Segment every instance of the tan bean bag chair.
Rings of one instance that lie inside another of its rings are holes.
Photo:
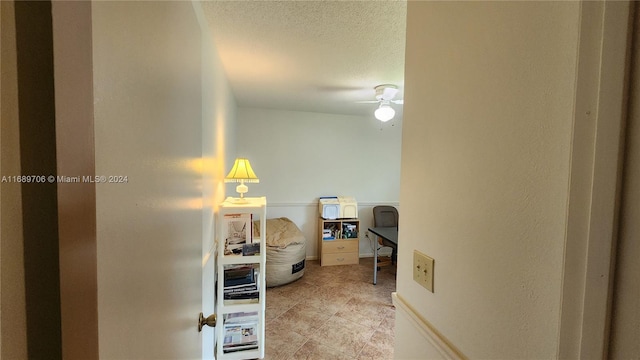
[[[285,217],[266,219],[266,276],[266,287],[272,287],[287,284],[300,278],[304,275],[304,271],[306,254],[306,241],[303,234],[297,226],[289,219]],[[259,220],[254,222],[254,236],[259,237]]]

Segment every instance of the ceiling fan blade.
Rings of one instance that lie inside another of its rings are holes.
[[[386,100],[390,100],[393,99],[398,92],[398,91],[397,87],[389,85],[389,86],[384,87],[382,95],[382,98]]]
[[[392,103],[397,104],[398,104],[402,105],[404,102],[403,100],[391,100]]]
[[[357,101],[354,103],[367,103],[365,104],[379,103],[379,101],[375,100],[371,100],[373,101]]]

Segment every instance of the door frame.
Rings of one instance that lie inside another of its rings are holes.
[[[618,217],[626,109],[632,11],[630,1],[581,1],[577,58],[573,133],[571,141],[570,177],[559,324],[557,358],[565,358],[606,357],[608,346],[615,247],[618,228]]]

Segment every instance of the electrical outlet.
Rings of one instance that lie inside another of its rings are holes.
[[[434,278],[434,259],[414,249],[413,264],[413,279],[418,283],[429,291],[434,292],[433,288]]]

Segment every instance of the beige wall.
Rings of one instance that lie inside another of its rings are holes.
[[[250,191],[267,196],[271,205],[276,204],[296,203],[305,205],[316,202],[319,196],[343,195],[356,197],[361,202],[398,201],[402,123],[401,119],[395,119],[387,123],[382,123],[371,116],[360,116],[254,108],[240,108],[238,112],[238,147],[240,155],[249,157],[253,167],[260,178],[260,183],[250,185]]]
[[[376,205],[398,205],[400,182],[400,159],[402,124],[401,118],[383,124],[371,116],[359,116],[254,108],[238,108],[238,154],[249,158],[256,173],[260,179],[260,184],[249,184],[250,193],[267,196],[269,217],[287,217],[296,223],[307,239],[306,250],[307,258],[317,259],[318,217],[318,197],[323,196],[354,196],[358,202],[360,225],[363,230],[372,225],[372,207]],[[359,252],[361,256],[373,256],[372,244],[363,235],[360,239]],[[227,191],[235,194],[235,184],[230,184]]]
[[[579,4],[562,2],[494,2],[468,3],[412,2],[408,5],[405,101],[403,130],[400,202],[404,210],[400,225],[398,292],[416,311],[465,355],[471,358],[553,358],[557,347],[562,269],[578,34]],[[412,254],[416,249],[435,258],[435,293],[428,292],[413,281],[411,275]],[[400,336],[395,339],[397,358],[421,357],[428,353],[419,348],[429,345],[410,343]],[[412,331],[411,325],[399,318],[396,332]]]
[[[97,206],[98,288],[100,357],[105,359],[124,358],[201,358],[200,334],[196,330],[195,322],[201,307],[203,235],[210,232],[211,203],[225,193],[221,185],[203,185],[203,173],[221,179],[229,144],[216,141],[232,132],[234,101],[228,90],[215,84],[203,84],[203,68],[202,39],[197,19],[191,2],[93,2],[93,35],[96,171],[98,175],[120,175],[129,177],[126,184],[96,184]],[[218,74],[208,71],[205,75],[210,80]]]
[[[24,274],[21,189],[19,184],[2,182],[0,186],[0,257],[0,272],[1,276],[0,305],[1,322],[0,329],[0,359],[27,359],[25,293]],[[0,5],[1,25],[1,56],[0,60],[1,80],[1,89],[0,108],[1,112],[0,135],[1,152],[0,163],[0,176],[13,176],[21,174],[20,159],[16,49],[14,9],[13,1],[1,1]]]

